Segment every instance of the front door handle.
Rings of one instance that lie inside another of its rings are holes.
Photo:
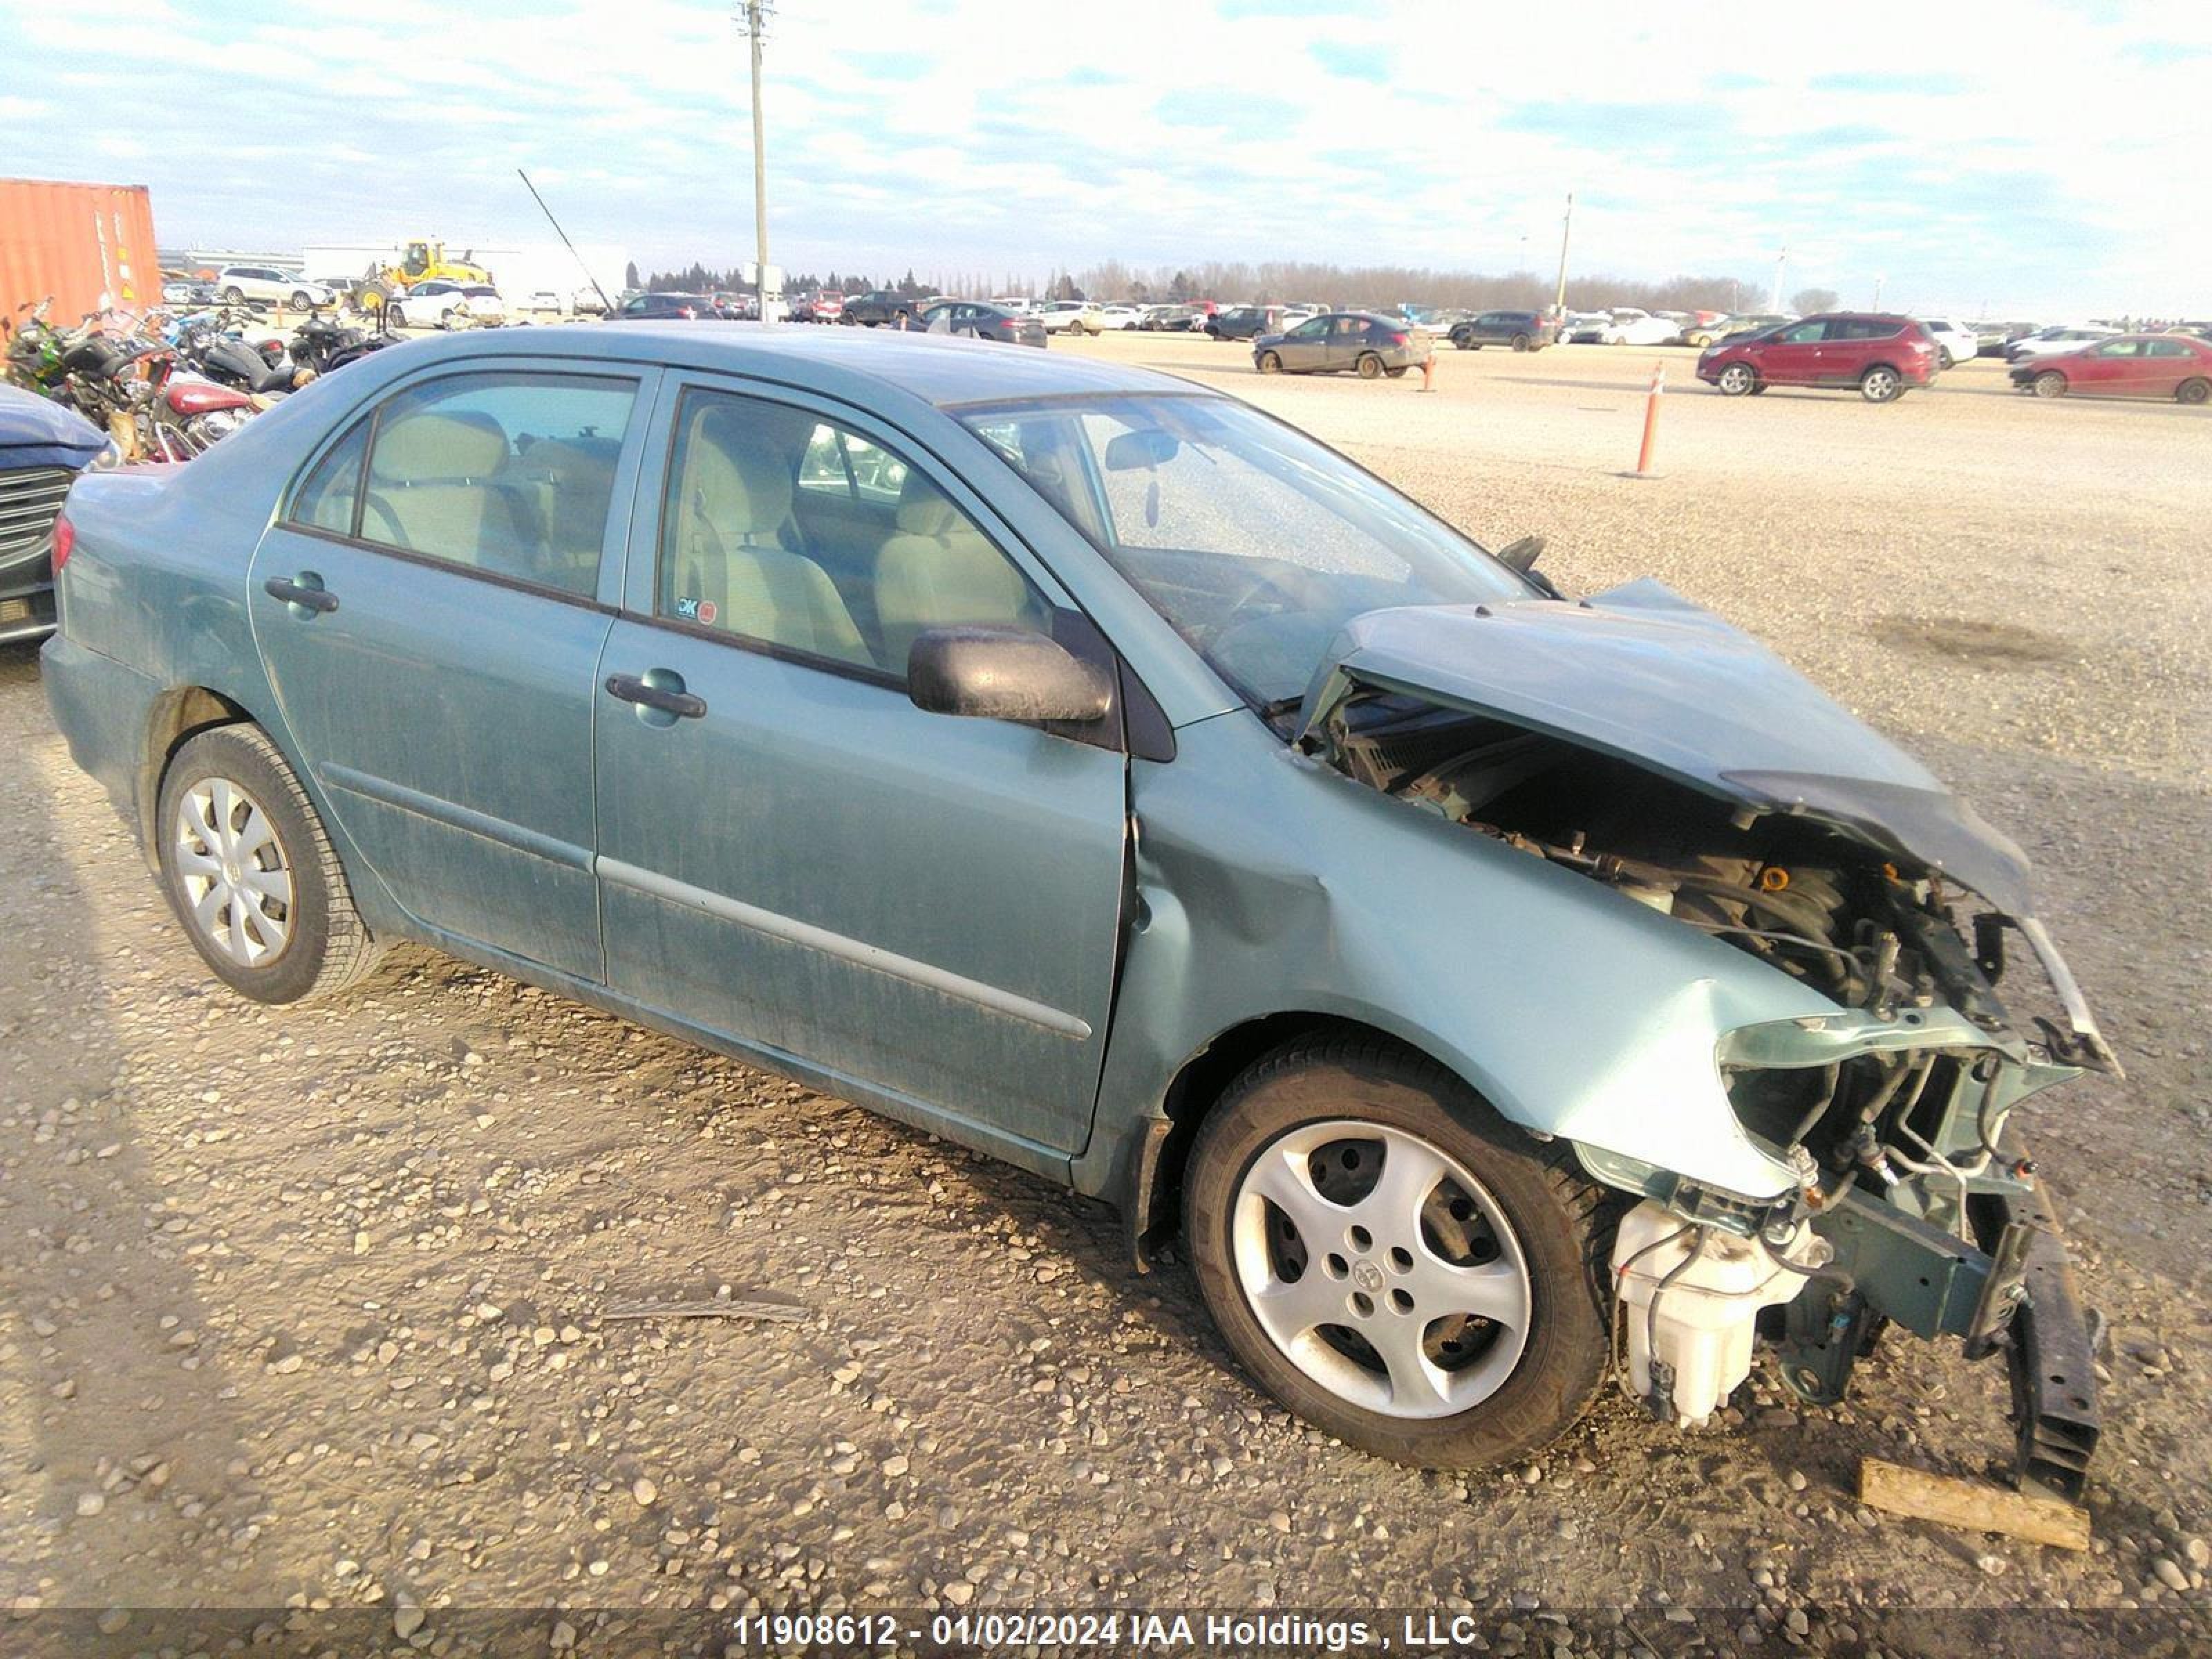
[[[617,698],[681,718],[702,718],[708,711],[704,699],[679,689],[672,689],[653,684],[640,677],[618,673],[608,676],[605,683],[607,692]]]
[[[264,584],[264,590],[270,596],[315,614],[329,613],[338,608],[338,598],[321,586],[319,580],[303,572],[301,579],[270,578]]]

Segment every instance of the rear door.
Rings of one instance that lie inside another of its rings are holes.
[[[251,562],[248,614],[295,755],[375,878],[420,924],[588,981],[603,977],[597,897],[590,866],[595,836],[590,752],[594,676],[618,586],[621,543],[611,508],[635,483],[648,374],[516,359],[431,372],[403,385],[334,439],[311,465]]]
[[[924,714],[904,692],[906,655],[921,629],[969,623],[1053,630],[1090,626],[972,492],[895,431],[860,413],[781,390],[699,376],[665,398],[650,448],[668,472],[640,491],[623,611],[609,639],[592,714],[601,892],[611,985],[644,1005],[787,1060],[883,1106],[953,1114],[1034,1167],[1080,1148],[1087,1137],[1110,1006],[1123,890],[1126,766],[1121,750],[1023,725]],[[868,571],[873,604],[855,612],[834,569]],[[853,470],[854,500],[832,501],[835,458],[878,458]],[[879,507],[878,545],[852,544]]]

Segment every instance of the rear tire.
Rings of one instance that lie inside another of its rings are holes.
[[[1356,371],[1360,378],[1370,380],[1380,377],[1384,368],[1379,356],[1371,352],[1362,354],[1356,362]]]
[[[1940,370],[1948,371],[1953,368],[1955,363],[1954,357],[1948,349],[1939,345],[1938,351],[1938,366]]]
[[[2053,399],[2065,396],[2069,387],[2065,374],[2057,370],[2046,370],[2038,374],[2032,384],[2034,393],[2039,398]]]
[[[1530,337],[1524,333],[1519,333],[1513,337],[1510,343],[1512,349],[1516,352],[1526,352],[1531,349]]]
[[[1187,1167],[1184,1206],[1186,1249],[1209,1310],[1241,1364],[1292,1413],[1364,1451],[1423,1468],[1477,1468],[1523,1458],[1557,1438],[1584,1412],[1604,1377],[1608,1355],[1607,1257],[1613,1213],[1561,1141],[1540,1145],[1498,1118],[1463,1082],[1432,1062],[1386,1043],[1346,1037],[1297,1042],[1255,1063],[1206,1117]],[[1312,1296],[1304,1328],[1294,1305],[1267,1297],[1305,1286]],[[1401,1188],[1381,1179],[1398,1158],[1415,1175]],[[1454,1300],[1470,1294],[1495,1312],[1487,1318]],[[1477,1291],[1471,1272],[1493,1268]]]
[[[1885,404],[1895,400],[1904,393],[1904,381],[1896,370],[1886,365],[1877,364],[1866,370],[1859,380],[1859,391],[1863,399],[1871,404]]]
[[[2212,382],[2202,378],[2195,378],[2184,382],[2177,388],[2176,398],[2178,402],[2185,405],[2202,406],[2212,400]]]
[[[281,751],[259,727],[241,723],[203,732],[179,747],[163,777],[156,806],[157,848],[163,889],[185,933],[210,969],[231,988],[252,1000],[279,1006],[334,994],[360,981],[374,966],[381,951],[357,913],[343,867],[314,808]]]

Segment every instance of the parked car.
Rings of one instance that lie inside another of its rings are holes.
[[[2120,330],[2100,325],[2052,325],[2009,342],[2002,350],[2008,363],[2069,354],[2085,345],[2118,337]]]
[[[879,290],[845,298],[838,319],[842,323],[871,327],[899,326],[902,318],[907,327],[924,327],[920,307],[915,302],[893,291]]]
[[[1014,313],[992,303],[968,301],[952,301],[927,309],[921,314],[925,331],[1043,348],[1050,337],[1041,319],[1033,313]]]
[[[1890,314],[1839,313],[1820,314],[1758,334],[1729,339],[1705,349],[1698,359],[1697,375],[1729,396],[1763,392],[1771,386],[1856,386],[1868,403],[1893,402],[1911,386],[1928,386],[1936,371],[1936,346],[1926,330],[1912,319]]]
[[[1954,320],[1944,319],[1920,319],[1921,322],[1936,345],[1939,369],[1948,370],[1959,362],[1971,361],[1979,356],[1979,339],[1972,327]]]
[[[716,320],[719,309],[709,296],[687,293],[656,291],[632,295],[618,302],[611,319],[626,321]]]
[[[164,306],[183,309],[198,309],[211,307],[220,302],[222,296],[212,283],[195,278],[176,277],[164,280],[161,289],[161,301]]]
[[[1613,345],[1656,345],[1671,343],[1680,337],[1683,325],[1675,319],[1654,314],[1635,307],[1620,307],[1610,312],[1608,323],[1599,331],[1598,338],[1603,343]]]
[[[1115,303],[1102,306],[1099,309],[1099,325],[1105,330],[1115,331],[1127,331],[1139,327],[1144,308],[1131,304]]]
[[[56,549],[56,524],[70,489],[78,474],[97,462],[112,465],[121,458],[109,434],[69,407],[27,390],[0,383],[0,644],[39,637],[53,629],[56,616],[52,563]]]
[[[1557,343],[1595,343],[1601,342],[1607,331],[1613,325],[1612,313],[1601,312],[1569,312],[1562,317],[1556,336]]]
[[[1532,311],[1488,311],[1451,325],[1449,337],[1455,349],[1480,349],[1485,344],[1504,345],[1517,352],[1538,349],[1553,343],[1556,329],[1541,313]]]
[[[1102,332],[1104,325],[1096,302],[1079,301],[1055,301],[1048,302],[1035,313],[1048,333],[1096,334]]]
[[[1215,340],[1250,340],[1264,334],[1280,333],[1285,325],[1285,312],[1283,307],[1268,305],[1228,307],[1206,320],[1204,332]]]
[[[231,305],[256,304],[283,305],[301,310],[331,305],[336,296],[331,289],[275,268],[252,265],[230,265],[221,268],[212,283],[222,301]]]
[[[1254,364],[1259,374],[1355,372],[1363,379],[1398,378],[1431,357],[1434,345],[1430,336],[1400,319],[1365,312],[1336,312],[1315,318],[1283,333],[1261,336],[1254,343]]]
[[[1782,1388],[1828,1404],[1885,1327],[2008,1355],[2022,1478],[2078,1498],[2098,1429],[2090,1328],[2014,1108],[2112,1054],[2032,905],[2026,858],[1926,770],[1733,625],[1648,580],[1565,603],[1521,544],[1493,556],[1336,453],[1236,399],[1133,368],[892,338],[677,327],[454,336],[375,355],[164,477],[125,472],[78,483],[41,682],[70,754],[116,803],[206,972],[240,996],[276,1005],[343,992],[396,939],[441,950],[856,1101],[1121,1206],[1140,1265],[1175,1233],[1232,1356],[1306,1423],[1399,1462],[1459,1468],[1525,1460],[1566,1431],[1612,1375],[1670,1423],[1710,1419],[1771,1340]],[[1997,939],[2048,975],[2017,1015]],[[80,863],[125,855],[81,837]]]
[[[1743,313],[1728,315],[1713,321],[1699,324],[1683,331],[1684,343],[1700,349],[1723,340],[1740,335],[1759,332],[1797,319],[1794,313]]]
[[[1027,315],[1034,313],[1038,308],[1036,301],[1028,296],[1000,296],[990,300],[987,302],[1012,315]]]
[[[2074,395],[2160,398],[2202,406],[2212,394],[2212,343],[2188,335],[2169,334],[2128,334],[2081,347],[2069,353],[2033,357],[2015,364],[2008,372],[2014,386],[2046,398]]]
[[[424,281],[388,299],[385,309],[392,326],[450,328],[459,324],[494,325],[505,321],[506,312],[503,300],[495,289],[488,284],[439,278]]]
[[[1200,307],[1188,303],[1158,305],[1148,307],[1139,325],[1145,331],[1201,331],[1210,313]]]

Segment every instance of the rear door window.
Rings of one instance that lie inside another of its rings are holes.
[[[391,398],[377,414],[357,521],[359,538],[488,574],[587,599],[595,594],[618,460],[635,400],[636,382],[620,377],[501,371],[452,375],[416,386]]]

